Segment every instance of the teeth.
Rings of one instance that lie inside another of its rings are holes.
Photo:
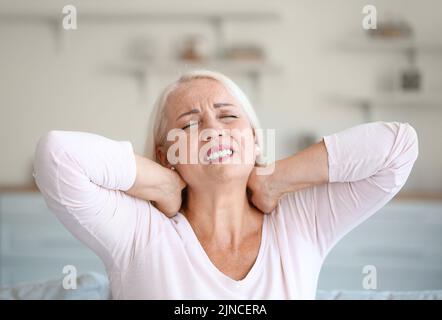
[[[228,149],[224,149],[224,150],[217,152],[211,154],[208,158],[208,160],[214,160],[220,157],[225,157],[226,155],[230,155],[234,152],[232,150]]]

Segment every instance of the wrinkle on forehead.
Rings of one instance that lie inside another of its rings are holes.
[[[236,100],[228,91],[223,84],[216,80],[204,78],[202,79],[195,79],[179,84],[177,88],[171,92],[167,99],[166,106],[168,115],[176,115],[180,111],[186,110],[188,108],[193,108],[203,104],[209,104],[211,105],[215,102],[229,102],[237,104]]]

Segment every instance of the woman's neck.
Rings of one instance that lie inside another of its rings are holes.
[[[252,205],[249,202],[246,191],[246,183],[242,184],[234,183],[229,184],[227,183],[218,184],[212,187],[206,187],[200,190],[188,186],[187,195],[187,202],[183,211],[199,239],[225,248],[237,248],[241,244],[242,240],[261,229],[263,218],[263,214]]]

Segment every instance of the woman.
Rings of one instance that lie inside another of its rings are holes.
[[[320,268],[327,254],[339,239],[386,204],[404,185],[418,155],[417,133],[408,123],[378,122],[364,124],[324,137],[321,141],[290,157],[275,162],[268,174],[257,174],[262,167],[243,160],[249,155],[259,164],[262,142],[256,133],[259,126],[255,113],[245,95],[230,79],[218,73],[206,71],[197,71],[186,74],[163,91],[152,114],[149,158],[135,154],[129,141],[116,141],[86,132],[50,131],[39,140],[35,156],[34,177],[50,208],[70,231],[100,256],[106,267],[114,299],[314,299]],[[181,132],[186,146],[178,150],[185,161],[171,161],[171,150],[176,141],[166,136],[174,130]],[[254,147],[247,149],[233,131],[245,132],[242,138]],[[211,132],[191,140],[191,133],[207,130]],[[196,163],[188,164],[189,156],[200,154]]]

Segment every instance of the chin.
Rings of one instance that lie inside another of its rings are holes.
[[[213,164],[207,165],[205,171],[209,173],[209,175],[214,176],[214,180],[215,179],[219,181],[221,180],[226,181],[230,181],[238,179],[247,179],[250,174],[253,168],[253,165],[247,165],[231,164],[225,163],[223,164]]]

